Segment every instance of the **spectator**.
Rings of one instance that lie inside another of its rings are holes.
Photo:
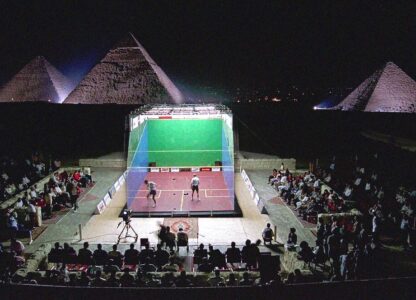
[[[179,268],[179,266],[175,263],[175,259],[172,257],[169,258],[169,263],[164,265],[162,268],[162,271],[174,272],[178,272]]]
[[[307,263],[311,262],[313,259],[313,252],[306,241],[302,241],[300,244],[300,250],[298,253],[298,258],[306,262]]]
[[[111,250],[108,254],[108,259],[110,264],[113,264],[119,266],[117,267],[121,267],[123,258],[123,256],[120,251],[117,250],[117,246],[116,244],[112,246],[112,252]]]
[[[97,270],[95,274],[95,278],[91,281],[91,286],[96,287],[102,287],[106,286],[106,281],[105,279],[101,277],[102,273],[101,270]]]
[[[210,285],[213,286],[218,286],[222,284],[224,284],[224,278],[220,275],[220,271],[217,267],[214,271],[214,276],[208,279]]]
[[[123,275],[120,278],[120,283],[122,287],[129,287],[133,286],[134,281],[134,277],[130,274],[130,269],[126,268],[122,271],[124,271]]]
[[[162,249],[162,245],[161,244],[157,244],[157,249],[154,256],[155,265],[156,265],[158,269],[161,269],[162,266],[168,263],[169,259],[169,253],[165,250]]]
[[[140,267],[141,272],[143,272],[145,274],[149,272],[155,272],[157,271],[157,267],[151,263],[151,258],[149,257],[147,257],[144,264],[141,264]]]
[[[244,272],[243,275],[243,279],[241,280],[239,285],[242,286],[251,286],[252,284],[252,279],[251,281],[250,276],[248,272]]]
[[[110,273],[110,277],[107,279],[106,284],[107,287],[119,287],[120,285],[120,281],[117,279],[116,274],[116,270],[112,269]]]
[[[147,258],[151,258],[149,259],[153,260],[154,254],[154,253],[153,249],[150,249],[150,246],[147,242],[145,245],[145,249],[143,249],[140,253],[138,257],[141,264],[143,264],[145,263]]]
[[[201,263],[203,258],[207,258],[208,257],[208,253],[206,249],[204,249],[204,244],[201,243],[198,249],[194,251],[194,262],[195,264],[199,264]]]
[[[235,275],[234,273],[230,273],[229,276],[228,280],[226,282],[226,286],[237,286],[238,284],[237,279],[236,281]]]
[[[175,239],[175,234],[170,231],[170,227],[168,225],[166,228],[166,234],[165,238],[166,246],[170,248],[172,251],[175,246],[175,242],[176,238]]]
[[[90,285],[91,280],[90,279],[85,271],[82,271],[81,274],[81,276],[79,280],[78,285],[86,287]]]
[[[182,270],[180,273],[180,275],[176,280],[175,285],[178,287],[188,287],[192,286],[192,282],[187,278],[186,271]]]
[[[17,254],[15,255],[22,256],[24,254],[25,248],[22,242],[13,237],[11,238],[10,247],[10,251],[13,251]]]
[[[139,251],[133,248],[135,247],[134,243],[131,243],[129,249],[125,251],[124,256],[125,259],[124,260],[125,264],[135,265],[138,264],[139,255]]]
[[[203,257],[201,263],[198,267],[198,272],[210,273],[212,272],[214,268],[211,263],[210,263],[206,257]]]
[[[106,265],[108,261],[108,255],[107,251],[103,250],[101,244],[98,244],[96,249],[93,254],[93,259],[96,265]]]
[[[231,248],[228,248],[226,251],[226,255],[227,263],[231,263],[232,264],[237,263],[241,263],[241,252],[239,248],[236,248],[236,246],[235,242],[232,242],[231,244]]]
[[[93,255],[90,249],[88,249],[89,247],[89,243],[84,241],[83,248],[80,249],[78,253],[78,261],[80,264],[84,264],[87,265],[92,264],[92,259]]]
[[[296,247],[297,243],[297,239],[296,230],[295,228],[290,228],[290,232],[288,236],[287,245],[288,249],[292,249]]]
[[[271,244],[274,234],[272,229],[271,228],[271,224],[269,223],[267,223],[266,227],[263,231],[262,233],[262,237],[265,245],[267,243]]]

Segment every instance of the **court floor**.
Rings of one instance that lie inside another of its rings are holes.
[[[202,211],[230,211],[234,210],[234,193],[229,191],[226,186],[222,172],[216,172],[209,171],[196,173],[190,172],[166,172],[148,173],[146,177],[147,180],[155,182],[157,191],[156,198],[156,207],[153,209],[153,201],[146,199],[147,189],[143,182],[138,189],[134,199],[130,204],[130,208],[135,212],[156,212],[179,211],[185,212]],[[200,178],[199,193],[199,201],[195,191],[192,201],[191,180],[194,173]]]

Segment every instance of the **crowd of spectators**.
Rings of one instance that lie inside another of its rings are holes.
[[[332,190],[333,189],[321,191],[322,181],[319,177],[309,171],[299,175],[293,175],[288,169],[278,171],[274,169],[272,174],[269,178],[269,183],[276,188],[279,194],[289,206],[293,206],[293,208],[302,219],[316,223],[318,214],[323,213],[345,212],[347,209],[344,199]]]
[[[0,172],[1,176],[0,181],[0,203],[10,198],[16,194],[27,189],[31,185],[38,180],[46,175],[45,163],[43,162],[38,153],[33,153],[30,158],[27,158],[21,161],[8,157],[4,157],[0,158]]]

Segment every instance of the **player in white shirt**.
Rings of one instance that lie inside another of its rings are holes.
[[[153,206],[153,208],[156,207],[156,202],[155,198],[156,194],[156,183],[152,181],[145,180],[144,182],[146,185],[148,189],[148,194],[146,195],[146,199],[149,200],[149,197],[152,196],[152,199],[154,203]]]
[[[192,179],[191,180],[192,197],[191,199],[193,202],[193,197],[195,190],[197,193],[197,197],[198,201],[200,200],[199,195],[199,185],[200,181],[196,174],[194,174]]]

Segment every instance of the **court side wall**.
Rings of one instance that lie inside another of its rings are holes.
[[[222,137],[222,158],[223,174],[226,186],[229,192],[230,199],[234,199],[234,167],[233,150],[234,152],[232,129],[228,127],[226,123],[223,120]]]
[[[127,187],[127,204],[129,208],[135,197],[140,186],[143,182],[146,176],[148,169],[149,158],[148,157],[148,131],[147,120],[138,127],[136,132],[132,131],[129,136],[131,136],[130,141],[137,144],[135,151],[130,149],[130,144],[129,147],[129,160],[132,163],[128,166],[127,179],[126,177]],[[136,138],[138,140],[136,143]]]

